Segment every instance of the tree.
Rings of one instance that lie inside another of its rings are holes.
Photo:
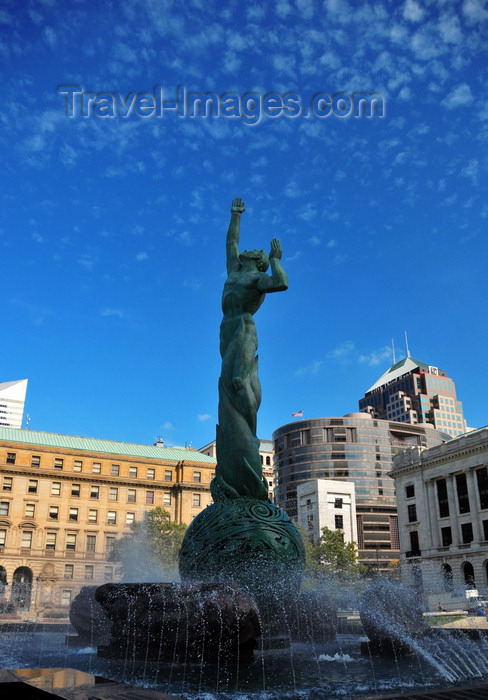
[[[186,525],[180,523],[172,522],[169,513],[161,507],[157,507],[144,514],[144,518],[131,524],[131,532],[116,541],[110,559],[121,562],[125,580],[136,581],[165,581],[177,579],[178,555],[186,529]]]
[[[355,542],[345,542],[343,530],[333,530],[323,527],[321,536],[315,544],[310,539],[305,543],[306,555],[306,569],[309,576],[316,579],[341,579],[349,581],[356,579],[365,572],[366,568],[358,560],[357,548]]]

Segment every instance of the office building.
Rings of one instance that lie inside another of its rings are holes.
[[[485,595],[488,591],[488,426],[453,439],[446,443],[427,449],[415,446],[395,456],[391,475],[396,485],[400,538],[402,581],[423,589],[426,594],[465,590],[467,586],[475,586]]]
[[[413,425],[383,420],[376,420],[368,413],[353,413],[340,418],[319,418],[295,421],[279,428],[273,433],[275,448],[275,501],[293,519],[298,520],[298,486],[311,480],[330,479],[354,483],[355,489],[358,552],[363,563],[375,569],[386,571],[389,563],[399,558],[399,537],[394,483],[389,475],[394,454],[410,445],[431,447],[449,439],[430,425]]]
[[[317,542],[322,534],[322,530],[325,526],[330,530],[341,530],[345,542],[357,542],[357,527],[355,493],[354,483],[329,479],[317,479],[304,482],[297,487],[297,497],[298,523],[309,535],[313,542]]]
[[[18,428],[22,427],[24,409],[28,380],[23,380],[11,381],[0,383],[0,426],[7,427]]]
[[[430,424],[440,431],[452,437],[466,432],[466,424],[463,413],[462,403],[457,399],[454,381],[442,370],[434,366],[426,364],[408,356],[390,367],[373,385],[359,401],[360,412],[368,412],[375,418],[412,424]]]
[[[215,459],[192,449],[161,447],[161,440],[155,445],[143,445],[0,427],[0,585],[4,604],[12,601],[19,615],[43,617],[66,615],[71,601],[83,585],[99,585],[106,581],[119,581],[122,573],[118,564],[109,559],[115,540],[130,531],[131,524],[143,518],[145,512],[159,505],[168,511],[172,521],[187,524],[211,502],[209,486],[215,472]]]

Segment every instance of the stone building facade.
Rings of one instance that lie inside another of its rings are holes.
[[[142,445],[0,427],[0,612],[12,612],[28,618],[66,616],[71,601],[83,585],[99,585],[104,582],[120,580],[121,571],[117,563],[110,560],[110,553],[116,539],[129,531],[131,523],[142,518],[145,512],[159,505],[167,510],[173,521],[187,524],[211,502],[209,486],[215,472],[215,459],[192,449]]]
[[[474,586],[485,596],[488,592],[488,426],[457,437],[444,444],[428,449],[413,447],[395,456],[391,473],[396,485],[400,536],[402,580],[406,583],[415,585],[427,594],[453,591],[458,592]]]

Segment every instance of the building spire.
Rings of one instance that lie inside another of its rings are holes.
[[[411,356],[408,344],[408,338],[407,333],[408,332],[404,331],[405,339],[406,350],[407,358],[410,358]]]
[[[392,345],[392,363],[393,365],[396,364],[396,359],[394,343],[394,340],[393,337],[391,341]]]

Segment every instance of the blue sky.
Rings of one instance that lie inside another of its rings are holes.
[[[30,378],[26,406],[31,429],[146,443],[161,435],[168,444],[201,446],[214,438],[217,417],[218,337],[221,292],[225,276],[225,238],[232,198],[241,196],[248,206],[242,218],[241,248],[267,248],[272,237],[280,238],[289,291],[269,296],[256,316],[263,400],[258,419],[258,435],[267,438],[301,408],[305,417],[340,415],[357,409],[357,401],[391,363],[391,339],[395,340],[397,359],[405,355],[404,330],[413,356],[443,369],[454,379],[470,427],[486,425],[487,178],[488,112],[488,4],[480,0],[426,2],[277,0],[271,3],[151,0],[100,3],[92,0],[3,0],[0,4],[1,105],[0,250],[3,285],[1,320],[2,354],[0,381]],[[125,96],[162,86],[167,100],[175,98],[177,85],[188,91],[238,95],[295,94],[307,109],[313,95],[377,92],[385,99],[383,117],[265,115],[257,124],[247,125],[238,116],[182,117],[170,111],[160,116],[66,116],[66,100],[57,87],[78,84],[86,92]]]

